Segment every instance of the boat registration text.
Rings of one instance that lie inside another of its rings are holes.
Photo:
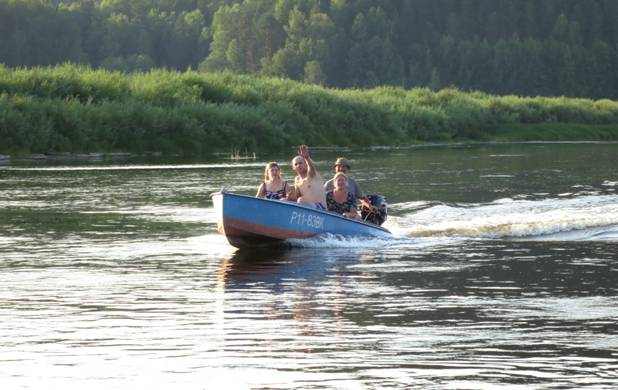
[[[290,220],[290,224],[294,225],[294,224],[303,226],[307,226],[312,228],[317,229],[323,228],[324,222],[324,217],[319,216],[308,213],[293,211]]]

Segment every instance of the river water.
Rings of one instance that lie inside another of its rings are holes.
[[[223,157],[197,161],[140,161],[58,164],[15,162],[0,167],[0,381],[2,388],[183,389],[341,389],[618,388],[618,144],[509,144],[313,152],[320,169],[328,173],[332,161],[342,153],[352,160],[353,174],[364,191],[384,194],[389,202],[389,218],[385,225],[396,234],[392,241],[329,237],[291,243],[286,248],[239,252],[218,235],[209,194],[221,188],[248,194],[255,192],[267,156],[251,162],[231,162]],[[288,161],[293,151],[285,151],[278,159]]]

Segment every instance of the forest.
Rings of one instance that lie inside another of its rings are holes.
[[[279,77],[335,88],[369,88],[387,86],[407,88],[426,87],[434,91],[443,88],[529,96],[561,96],[617,99],[618,93],[618,0],[608,0],[226,0],[0,0],[0,63],[9,68],[56,65],[69,62],[112,71],[134,72],[162,68],[183,72],[189,70],[204,72],[227,71],[258,76]]]

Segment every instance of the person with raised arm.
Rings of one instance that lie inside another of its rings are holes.
[[[307,204],[319,209],[326,210],[326,203],[324,189],[323,190],[324,183],[311,158],[308,146],[302,144],[298,150],[298,155],[292,159],[292,168],[297,175],[294,180],[294,187],[288,196],[287,200],[296,201],[302,204]]]

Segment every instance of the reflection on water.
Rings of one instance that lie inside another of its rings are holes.
[[[464,388],[615,388],[618,384],[617,267],[618,209],[615,168],[618,145],[514,145],[401,150],[390,153],[350,152],[355,174],[364,189],[380,191],[390,199],[392,213],[387,225],[398,237],[390,241],[324,237],[257,251],[237,251],[215,232],[215,220],[208,194],[232,182],[234,191],[253,192],[262,164],[208,164],[112,167],[58,168],[8,165],[0,168],[0,382],[4,388],[273,388]],[[337,154],[324,151],[315,155],[324,170]]]

